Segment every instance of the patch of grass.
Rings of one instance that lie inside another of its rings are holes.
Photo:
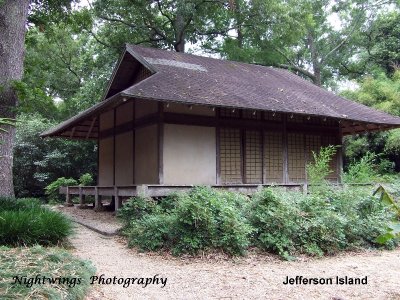
[[[72,222],[62,214],[42,206],[40,202],[36,199],[20,199],[0,198],[0,245],[19,246],[23,245],[25,246],[37,244],[46,245],[54,245],[63,240],[72,233]]]
[[[95,272],[94,267],[87,261],[83,261],[70,254],[65,250],[60,248],[44,248],[40,246],[35,246],[31,248],[19,247],[21,248],[8,248],[4,246],[0,248],[0,291],[1,299],[83,299],[89,286],[89,279]],[[62,283],[57,283],[34,284],[30,287],[25,284],[13,284],[15,276],[25,276],[29,278],[35,277],[36,275],[54,278],[68,278],[69,280]]]

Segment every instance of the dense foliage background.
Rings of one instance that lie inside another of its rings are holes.
[[[57,123],[89,107],[99,101],[111,72],[126,42],[176,51],[183,51],[241,61],[290,69],[298,75],[352,99],[400,116],[400,42],[400,5],[398,1],[349,0],[343,1],[276,0],[272,1],[216,0],[206,1],[202,0],[130,1],[126,0],[52,1],[32,1],[29,14],[23,80],[14,83],[19,95],[17,138],[15,152],[14,180],[17,195],[43,195],[45,186],[59,177],[78,177],[84,173],[95,174],[96,145],[89,143],[77,143],[64,140],[40,139],[37,134]],[[400,169],[400,130],[388,132],[362,135],[346,139],[346,165],[362,157],[368,152],[381,153],[375,159],[381,173]]]

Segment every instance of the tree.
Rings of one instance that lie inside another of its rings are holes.
[[[400,71],[395,71],[393,75],[388,77],[383,70],[371,76],[365,76],[360,83],[360,87],[353,91],[345,91],[341,94],[345,97],[387,112],[395,115],[400,116]],[[381,153],[380,159],[384,164],[388,165],[386,159],[395,163],[396,170],[400,170],[400,133],[399,129],[388,131],[350,137],[345,139],[345,147],[346,161],[350,162],[363,156],[368,152]]]
[[[16,197],[44,197],[44,189],[47,185],[61,177],[66,177],[79,178],[82,174],[89,173],[95,175],[97,166],[97,145],[92,141],[76,141],[64,139],[43,139],[39,137],[40,133],[55,125],[55,122],[44,119],[36,114],[30,113],[29,115],[23,114],[18,115],[19,121],[17,125],[16,136],[14,166],[14,180]]]
[[[229,2],[217,0],[170,0],[162,1],[158,0],[144,1],[116,0],[111,1],[101,0],[97,0],[93,2],[93,8],[95,15],[100,21],[102,25],[98,34],[92,31],[93,36],[102,44],[108,47],[119,47],[124,43],[128,41],[132,43],[149,45],[153,47],[169,49],[179,52],[185,52],[185,45],[189,42],[194,44],[206,37],[219,35],[228,32],[230,28],[229,7]]]
[[[0,0],[0,117],[11,118],[15,117],[18,99],[14,84],[21,80],[23,74],[24,46],[25,34],[29,10],[32,19],[44,19],[44,16],[60,16],[63,12],[63,8],[68,8],[72,0],[21,0],[17,1],[11,0]],[[2,158],[0,161],[0,196],[14,196],[12,169],[13,169],[13,147],[15,135],[15,129],[12,127],[7,127],[5,132],[0,133],[0,140],[3,144],[0,150],[0,155]]]
[[[0,4],[0,117],[5,118],[15,118],[15,108],[18,101],[16,93],[13,87],[13,82],[21,79],[23,72],[24,43],[25,31],[25,27],[29,6],[29,0],[16,1],[12,0],[3,0]],[[12,169],[13,163],[13,147],[15,134],[15,130],[12,126],[6,125],[5,127],[6,131],[0,132],[0,141],[2,144],[0,148],[0,196],[14,196]]]

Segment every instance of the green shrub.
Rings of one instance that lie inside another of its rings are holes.
[[[188,193],[176,194],[156,202],[151,200],[138,197],[131,199],[121,210],[119,215],[127,226],[125,231],[130,241],[130,246],[138,246],[144,250],[171,249],[174,254],[178,255],[184,253],[194,254],[201,250],[216,248],[220,249],[230,254],[243,254],[250,242],[249,237],[252,228],[246,223],[238,206],[243,205],[248,201],[246,197],[224,191],[218,191],[203,187],[197,187]]]
[[[325,179],[332,171],[330,167],[330,163],[332,159],[336,152],[336,146],[330,145],[326,147],[322,147],[318,153],[312,151],[313,158],[313,162],[307,164],[306,166],[308,182],[313,185],[319,185],[325,183]]]
[[[279,254],[284,257],[289,258],[290,254],[296,250],[295,238],[300,228],[299,227],[300,212],[296,205],[294,197],[283,197],[284,195],[279,195],[271,189],[264,189],[253,196],[252,200],[247,209],[247,214],[249,222],[255,229],[254,236],[256,245],[265,250]],[[287,195],[291,195],[289,192]]]
[[[238,194],[231,193],[224,191],[220,192],[209,188],[197,187],[187,194],[183,194],[178,204],[176,211],[176,220],[175,227],[177,240],[173,248],[174,254],[187,253],[196,253],[200,250],[212,248],[219,248],[231,254],[243,254],[248,246],[250,242],[248,238],[252,230],[243,217],[237,207],[238,203]],[[240,196],[242,203],[247,203],[246,197]]]
[[[23,210],[32,208],[36,208],[41,206],[41,202],[39,199],[33,198],[21,198],[17,200],[15,198],[1,197],[0,198],[0,211],[11,210],[17,211],[18,210]]]
[[[264,189],[253,195],[252,200],[240,194],[203,187],[197,187],[186,193],[175,194],[158,201],[139,197],[133,198],[120,210],[119,216],[123,219],[130,246],[136,246],[146,251],[169,250],[176,255],[187,253],[192,254],[212,249],[218,249],[230,254],[243,254],[251,243],[269,252],[276,253],[287,259],[299,253],[319,256],[353,248],[377,246],[376,238],[384,233],[393,215],[378,198],[373,196],[367,187],[347,187],[332,189],[327,193],[314,193],[306,195],[295,191],[289,192],[275,188]],[[391,240],[384,245],[391,248],[396,242]]]
[[[139,197],[131,197],[118,211],[118,216],[123,222],[125,226],[129,226],[131,223],[131,221],[137,221],[141,219],[145,215],[154,212],[157,203],[151,198]]]
[[[49,184],[45,189],[45,193],[49,202],[63,202],[63,199],[59,193],[59,188],[65,186],[73,186],[78,185],[78,183],[75,179],[69,178],[61,177]]]
[[[0,198],[0,244],[16,246],[19,245],[29,245],[38,244],[47,245],[56,244],[66,238],[72,231],[72,223],[65,216],[58,212],[50,210],[44,207],[40,206],[40,202],[35,199],[24,199],[20,200]]]
[[[93,176],[91,174],[87,173],[86,173],[82,175],[81,175],[79,179],[79,184],[83,186],[89,186],[93,184],[94,180],[93,181]]]
[[[137,222],[133,221],[125,232],[129,237],[129,246],[139,246],[142,250],[155,251],[162,249],[167,249],[171,247],[173,243],[173,238],[170,233],[173,232],[173,227],[175,223],[174,216],[169,214],[158,213],[156,214],[146,214]]]
[[[368,151],[359,161],[353,161],[349,166],[347,171],[343,175],[343,181],[347,183],[369,183],[373,182],[378,176],[376,169],[375,162],[377,155]]]
[[[277,253],[283,257],[288,259],[296,253],[305,253],[313,255],[321,255],[325,253],[335,253],[341,250],[357,247],[364,247],[377,246],[376,238],[385,232],[386,227],[393,214],[375,197],[365,190],[354,188],[345,188],[330,192],[329,196],[319,194],[303,195],[298,192],[288,192],[265,189],[255,195],[247,210],[248,220],[255,229],[255,242],[259,247],[268,251]],[[387,242],[388,247],[392,245]]]

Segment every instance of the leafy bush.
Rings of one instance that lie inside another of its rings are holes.
[[[136,246],[146,251],[169,250],[176,255],[187,253],[193,254],[210,249],[219,249],[230,254],[243,254],[251,243],[269,252],[276,253],[287,259],[299,253],[318,256],[352,248],[378,246],[376,238],[387,232],[387,225],[393,219],[393,214],[378,197],[374,197],[369,189],[364,187],[346,187],[333,189],[326,193],[314,193],[306,195],[300,192],[293,191],[289,192],[275,188],[264,189],[253,195],[251,200],[241,194],[201,187],[197,187],[186,193],[176,194],[159,201],[138,197],[126,203],[119,213],[125,224],[125,233],[128,237],[130,246]],[[391,247],[397,241],[388,241],[384,246]]]
[[[86,173],[95,174],[97,162],[97,145],[91,141],[76,141],[65,139],[43,139],[39,135],[49,128],[55,126],[57,122],[46,120],[34,114],[19,114],[16,129],[16,138],[14,150],[14,168],[13,168],[15,192],[17,197],[43,197],[45,194],[44,188],[52,182],[61,177],[71,178],[79,178],[80,175]]]
[[[296,253],[305,253],[313,255],[321,255],[325,253],[334,253],[340,250],[363,246],[364,247],[377,246],[375,239],[385,231],[386,226],[392,215],[378,199],[362,189],[346,189],[331,191],[329,197],[319,194],[303,195],[297,192],[288,192],[265,189],[255,195],[247,210],[248,220],[255,229],[255,242],[260,248],[277,253],[283,257],[288,259]]]
[[[158,204],[154,201],[138,197],[130,200],[121,210],[119,215],[127,225],[125,232],[130,240],[130,245],[139,247],[144,250],[171,249],[174,254],[187,253],[194,254],[201,250],[217,248],[232,254],[243,254],[250,242],[249,237],[252,230],[245,220],[239,208],[247,202],[247,198],[238,194],[215,190],[203,187],[197,187],[188,193],[176,194],[161,200]]]
[[[162,249],[167,249],[174,245],[174,232],[175,216],[170,214],[157,213],[153,214],[144,214],[141,219],[137,221],[132,221],[127,231],[124,232],[128,234],[129,240],[129,246],[138,246],[140,249],[150,251],[156,251]]]
[[[60,213],[48,209],[44,207],[35,199],[23,199],[19,200],[8,198],[0,198],[0,244],[7,245],[29,245],[38,244],[47,245],[56,244],[72,233],[72,225],[70,220]]]
[[[118,211],[118,218],[119,216],[127,227],[131,222],[131,221],[140,220],[143,216],[154,212],[156,206],[156,202],[151,198],[137,197],[133,197],[126,202]]]
[[[318,153],[312,151],[313,158],[313,162],[306,164],[307,175],[309,183],[315,185],[324,183],[326,178],[332,171],[330,167],[330,162],[335,154],[336,152],[336,146],[330,145],[326,147],[322,147]]]
[[[368,152],[358,161],[353,161],[349,166],[347,172],[343,173],[343,178],[344,182],[349,183],[370,183],[374,181],[378,176],[378,174],[375,168],[375,160],[378,156],[374,153]]]
[[[94,180],[93,181],[93,176],[91,174],[87,173],[84,174],[79,177],[79,181],[80,185],[84,186],[88,186],[93,184]]]
[[[50,202],[62,202],[63,200],[60,194],[59,193],[59,188],[65,186],[71,186],[78,185],[78,182],[74,179],[61,177],[56,180],[45,187],[45,193],[47,197]]]
[[[219,248],[231,254],[243,254],[250,242],[248,236],[252,232],[252,228],[247,224],[238,207],[238,200],[244,204],[248,200],[243,196],[238,197],[239,194],[232,193],[224,191],[217,191],[209,188],[197,187],[187,194],[182,194],[175,212],[176,218],[175,228],[177,240],[173,248],[173,252],[177,254],[184,253],[195,253],[201,250],[209,248]]]

